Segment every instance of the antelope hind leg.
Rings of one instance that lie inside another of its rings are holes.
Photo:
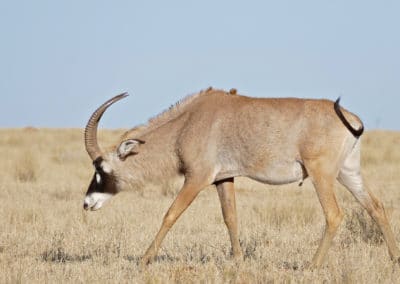
[[[363,180],[360,171],[360,148],[358,143],[356,146],[344,162],[339,172],[338,181],[350,191],[356,199],[367,211],[371,217],[375,220],[381,231],[387,244],[390,257],[400,263],[400,251],[396,244],[396,241],[385,212],[383,205],[363,184]]]
[[[325,169],[326,165],[325,166],[317,161],[308,165],[306,165],[307,171],[312,180],[326,219],[326,224],[324,233],[317,250],[314,256],[311,264],[311,268],[320,268],[331,245],[332,241],[343,218],[343,213],[338,205],[334,191],[334,187],[335,177],[329,173],[333,172],[329,168]]]
[[[361,174],[357,171],[350,171],[347,169],[342,169],[339,174],[338,180],[342,184],[348,189],[362,206],[366,209],[369,214],[377,224],[381,231],[387,244],[388,248],[389,254],[392,260],[397,261],[400,265],[400,251],[396,244],[396,240],[385,212],[384,207],[381,201],[377,198],[368,190],[364,190]]]

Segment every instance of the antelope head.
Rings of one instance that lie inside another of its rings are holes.
[[[114,163],[109,159],[117,159],[122,161],[129,155],[135,152],[135,147],[137,144],[144,143],[144,141],[131,139],[121,143],[117,150],[117,153],[104,153],[99,147],[97,139],[97,132],[98,124],[103,114],[109,106],[127,96],[127,93],[123,93],[107,101],[98,108],[91,116],[86,126],[84,134],[85,140],[85,147],[93,163],[95,172],[91,181],[84,200],[83,208],[86,210],[97,210],[101,208],[107,200],[108,200],[119,191],[117,184],[117,176],[112,166]]]

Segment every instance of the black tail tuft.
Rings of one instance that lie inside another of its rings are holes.
[[[340,96],[335,102],[334,105],[334,109],[336,113],[342,122],[346,127],[354,136],[358,138],[359,137],[363,134],[364,130],[364,126],[362,124],[360,129],[356,129],[352,127],[350,123],[346,119],[342,112],[339,104],[340,100]]]

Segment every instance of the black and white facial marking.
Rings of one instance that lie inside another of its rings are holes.
[[[93,163],[95,169],[95,173],[90,184],[84,200],[84,204],[83,206],[85,210],[96,210],[100,209],[107,200],[117,193],[117,191],[115,183],[115,179],[112,173],[112,170],[108,163],[101,158],[97,158]]]

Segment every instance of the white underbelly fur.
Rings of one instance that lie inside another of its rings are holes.
[[[296,162],[281,162],[270,165],[265,169],[256,173],[250,173],[247,175],[248,177],[263,183],[277,185],[282,184],[286,184],[294,182],[302,181],[304,177],[303,169],[302,166],[299,162],[295,161]]]

